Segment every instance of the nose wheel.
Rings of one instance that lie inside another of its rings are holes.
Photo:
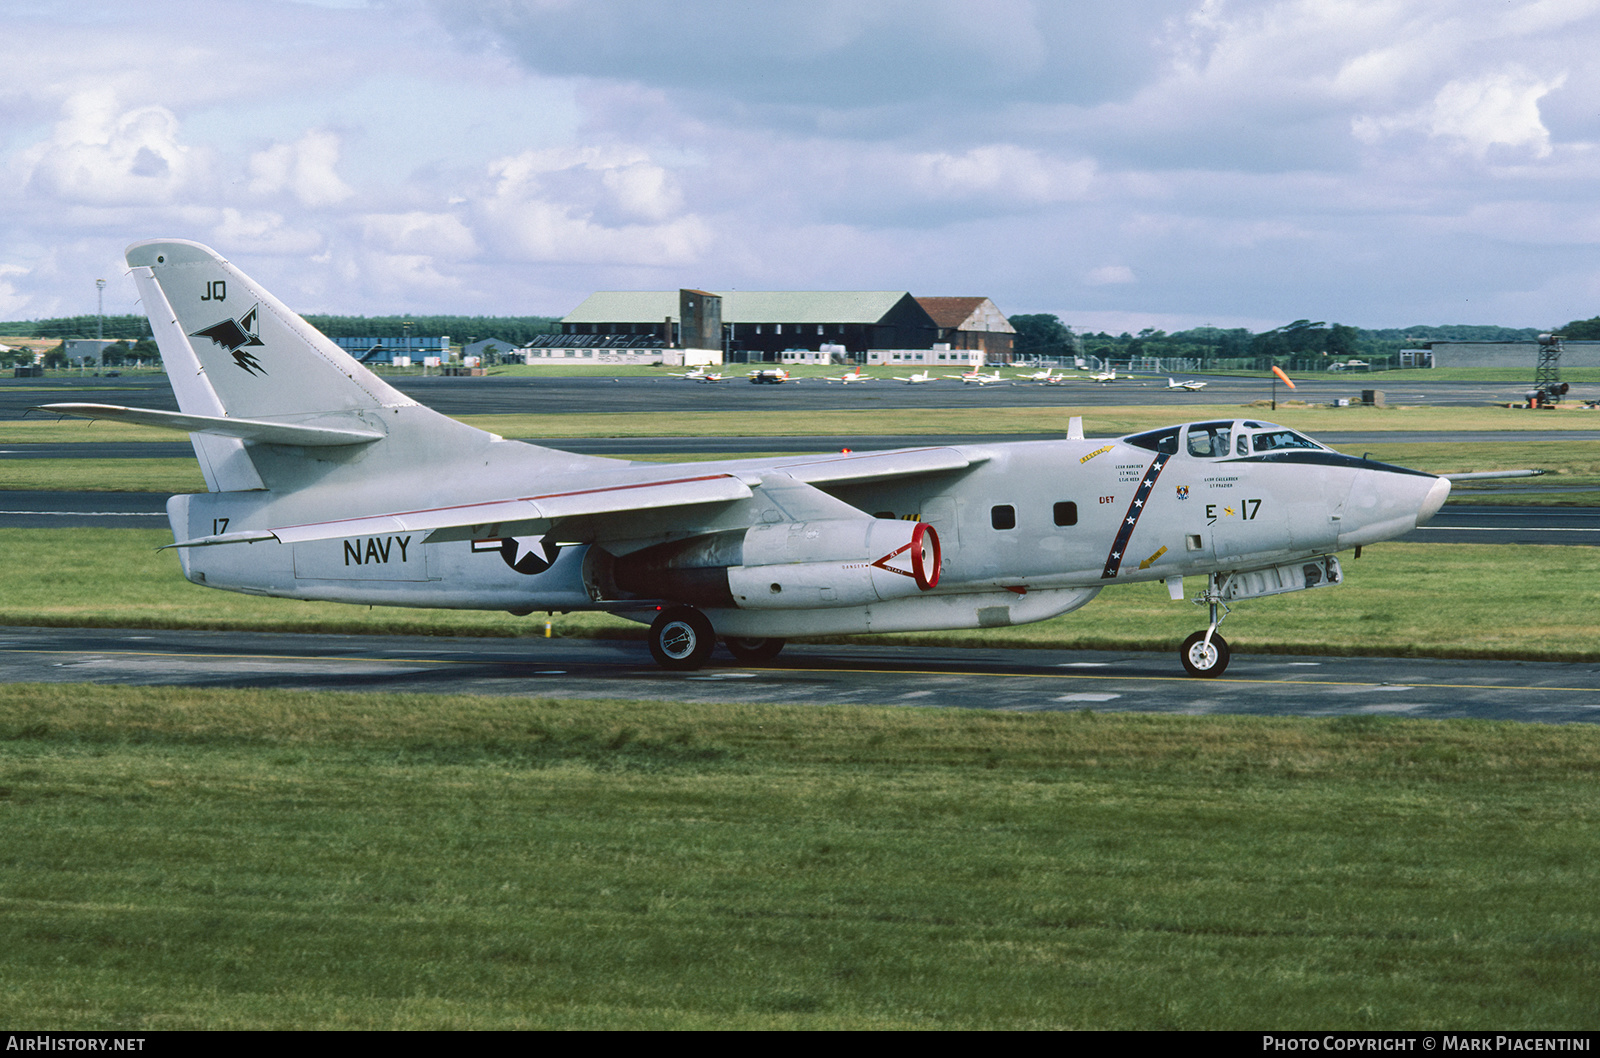
[[[1231,657],[1229,646],[1216,630],[1228,613],[1228,607],[1223,603],[1221,591],[1223,574],[1212,574],[1208,579],[1207,590],[1195,600],[1197,604],[1209,605],[1210,623],[1206,630],[1195,632],[1185,640],[1180,649],[1180,661],[1189,675],[1202,678],[1216,678],[1226,670]]]
[[[1180,650],[1180,660],[1186,671],[1193,677],[1212,678],[1221,675],[1229,663],[1231,652],[1225,639],[1211,630],[1195,632],[1185,640]]]

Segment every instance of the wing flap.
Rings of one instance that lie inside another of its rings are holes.
[[[368,427],[355,428],[320,426],[215,416],[196,415],[110,405],[83,403],[58,403],[38,406],[32,409],[76,417],[127,422],[189,432],[231,437],[248,441],[316,447],[327,447],[369,443],[385,436],[382,432]]]

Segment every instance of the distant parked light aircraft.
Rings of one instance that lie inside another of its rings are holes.
[[[825,377],[825,382],[839,382],[847,385],[851,383],[869,382],[876,380],[874,376],[867,375],[859,369],[845,372],[842,376]]]
[[[976,369],[959,375],[945,377],[952,379],[959,379],[965,384],[976,384],[981,386],[1009,381],[997,370],[987,374]]]
[[[756,384],[778,384],[801,381],[801,379],[794,377],[785,369],[757,369],[749,372],[748,376],[751,383]]]
[[[1192,380],[1187,380],[1180,382],[1169,376],[1167,389],[1182,389],[1188,391],[1198,391],[1204,388],[1209,384],[1205,381]]]

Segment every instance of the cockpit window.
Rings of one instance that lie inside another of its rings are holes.
[[[1285,449],[1321,449],[1323,446],[1289,429],[1278,427],[1274,427],[1257,434],[1253,437],[1253,446],[1255,453]]]
[[[1187,442],[1188,451],[1191,456],[1206,458],[1215,458],[1229,455],[1233,421],[1198,423],[1190,425],[1188,429]]]
[[[1179,429],[1174,427],[1131,436],[1125,439],[1126,443],[1159,453],[1174,454],[1178,451]]]

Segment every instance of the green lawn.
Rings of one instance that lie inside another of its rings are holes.
[[[1600,1024],[1600,918],[1591,883],[1600,847],[1600,732],[1592,727],[1344,718],[1331,721],[725,705],[16,685],[0,689],[0,1022],[33,1030],[563,1028],[1593,1029]]]
[[[1223,632],[1237,651],[1456,657],[1490,657],[1600,660],[1600,549],[1586,547],[1406,544],[1370,546],[1359,561],[1344,553],[1345,584],[1240,603]],[[405,609],[262,598],[204,588],[183,581],[174,552],[154,550],[171,537],[159,530],[70,529],[50,532],[0,529],[0,549],[9,559],[0,571],[0,624],[79,627],[207,628],[364,634],[542,635],[546,614],[522,618],[499,612]],[[1112,586],[1082,610],[1048,621],[1016,627],[890,636],[885,640],[971,646],[1169,650],[1205,622],[1201,607],[1170,601],[1162,584]],[[550,618],[556,636],[642,637],[642,626],[604,615],[560,614]]]

